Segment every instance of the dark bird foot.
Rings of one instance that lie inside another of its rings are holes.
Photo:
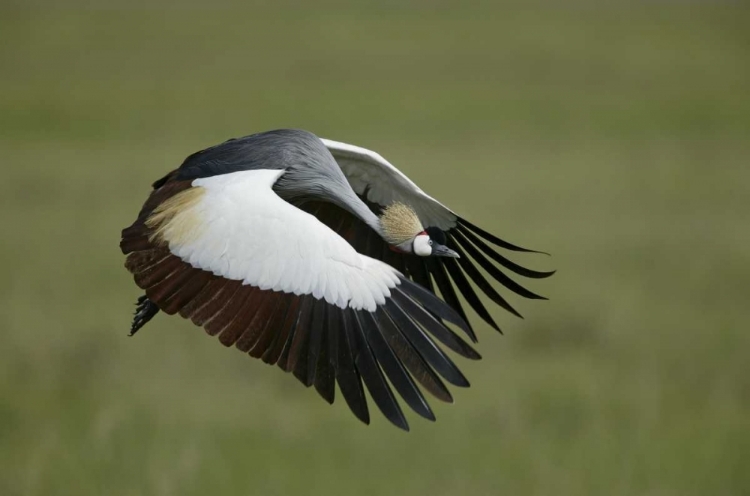
[[[150,300],[148,299],[146,295],[142,295],[136,302],[136,309],[129,336],[133,336],[136,332],[153,318],[159,311],[158,306]]]

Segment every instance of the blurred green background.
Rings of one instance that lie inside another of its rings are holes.
[[[91,10],[87,3],[4,3],[0,10],[1,318],[0,348],[0,495],[394,494],[590,494],[637,495],[750,494],[750,304],[750,9],[737,3],[681,2],[485,4],[393,1],[342,5],[264,2],[235,9],[223,4],[104,3]],[[554,278],[528,285],[551,298],[549,302],[511,300],[526,317],[524,321],[494,310],[505,337],[478,323],[482,362],[460,362],[473,387],[455,391],[455,405],[433,403],[439,420],[434,425],[410,414],[412,433],[400,432],[375,413],[370,427],[359,424],[340,399],[331,407],[289,375],[223,347],[188,322],[160,315],[135,338],[126,337],[137,289],[124,269],[118,245],[120,230],[133,220],[153,181],[192,152],[225,139],[279,127],[295,127],[378,150],[426,190],[468,218],[511,241],[553,254],[515,256],[516,261],[540,270],[558,269]]]

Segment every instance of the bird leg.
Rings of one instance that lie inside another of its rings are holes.
[[[133,336],[137,331],[153,318],[159,311],[158,306],[150,300],[146,295],[142,295],[136,302],[136,309],[130,331],[129,336]]]

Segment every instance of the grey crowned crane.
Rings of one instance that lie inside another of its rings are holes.
[[[326,401],[333,404],[336,381],[347,405],[362,422],[370,423],[364,386],[387,419],[406,431],[409,426],[388,382],[415,412],[431,421],[436,418],[417,384],[442,401],[453,402],[444,381],[463,388],[470,384],[439,344],[470,360],[481,356],[445,322],[455,325],[474,342],[478,341],[458,298],[457,289],[485,323],[500,331],[468,279],[495,303],[520,316],[480,272],[475,263],[504,287],[526,298],[543,298],[512,281],[500,268],[533,279],[553,275],[524,268],[506,258],[490,245],[516,252],[533,252],[502,240],[462,218],[426,193],[377,153],[359,147],[323,139],[302,130],[276,130],[230,140],[188,156],[181,166],[157,181],[133,225],[123,230],[120,246],[127,259],[125,265],[145,294],[139,298],[131,336],[160,311],[189,319],[221,342],[294,374],[305,386],[313,386]]]

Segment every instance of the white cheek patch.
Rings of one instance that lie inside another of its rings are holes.
[[[432,249],[430,237],[427,235],[422,234],[415,237],[413,243],[413,251],[416,255],[421,256],[430,256],[432,253]]]

